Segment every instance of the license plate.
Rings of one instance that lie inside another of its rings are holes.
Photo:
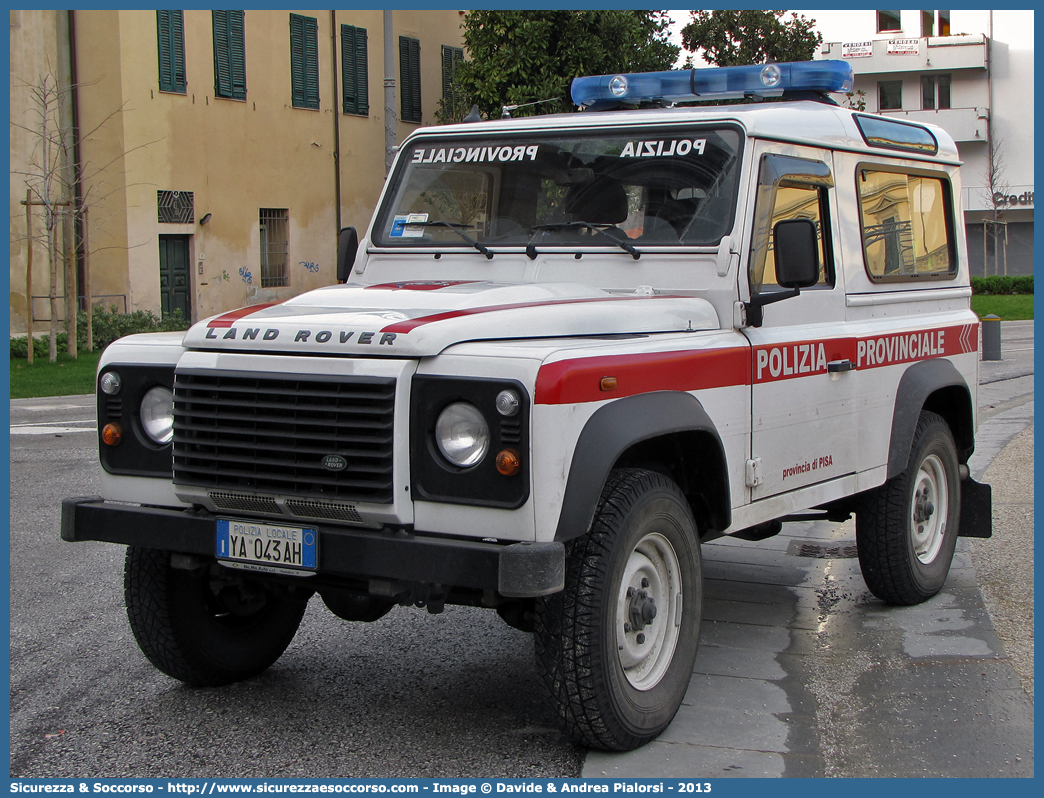
[[[216,556],[226,565],[250,570],[283,572],[287,569],[314,571],[317,565],[318,533],[315,529],[260,522],[231,519],[218,519],[216,531]]]

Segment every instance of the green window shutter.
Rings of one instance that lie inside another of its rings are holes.
[[[292,107],[319,109],[319,81],[318,64],[317,19],[290,13],[291,72],[292,94]]]
[[[420,42],[416,39],[400,36],[399,40],[400,58],[401,110],[401,121],[420,123],[422,115],[421,100],[420,51]]]
[[[157,10],[159,78],[159,90],[167,92],[186,93],[186,72],[185,68],[183,12],[179,10]]]
[[[244,12],[233,10],[212,11],[214,38],[215,79],[215,96],[242,100],[246,99],[244,23]]]
[[[455,88],[457,66],[463,61],[463,48],[442,45],[442,76],[444,105],[448,108],[452,107],[455,101]]]
[[[341,24],[342,97],[344,114],[368,115],[368,75],[367,52],[367,33],[365,29]]]

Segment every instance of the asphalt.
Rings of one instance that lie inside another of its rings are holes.
[[[671,726],[655,742],[627,754],[588,753],[583,770],[584,777],[1033,777],[1033,321],[1002,323],[1002,360],[981,362],[977,450],[969,465],[973,477],[994,486],[994,537],[987,540],[960,539],[947,583],[938,596],[916,607],[887,607],[866,590],[855,556],[855,523],[787,523],[782,534],[761,543],[727,540],[705,545],[705,606],[699,653],[685,702]]]

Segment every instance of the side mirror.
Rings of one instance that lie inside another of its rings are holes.
[[[819,251],[816,225],[811,219],[792,219],[778,222],[773,229],[776,277],[777,284],[784,288],[793,289],[812,287],[819,281],[820,274]]]
[[[353,227],[344,227],[339,233],[336,276],[339,283],[344,283],[348,281],[354,264],[359,244],[357,230]]]

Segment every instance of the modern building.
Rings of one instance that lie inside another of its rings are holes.
[[[1030,10],[874,11],[808,12],[825,36],[819,57],[849,61],[855,74],[853,94],[846,100],[851,104],[864,104],[867,111],[939,125],[954,137],[964,163],[962,196],[972,274],[1033,274],[1034,168],[1034,12]]]
[[[32,93],[48,76],[59,85],[49,129],[61,131],[72,160],[83,165],[62,196],[51,197],[86,207],[75,241],[80,305],[88,287],[93,301],[124,310],[180,311],[192,320],[249,304],[277,301],[334,281],[338,230],[345,225],[365,229],[384,183],[388,148],[420,124],[431,124],[463,53],[462,12],[454,10],[185,11],[107,10],[57,11],[11,11],[11,332],[24,334],[27,308],[31,304],[37,332],[49,320],[47,247],[35,244],[31,297],[27,297],[26,182],[41,171],[41,113]],[[394,81],[394,125],[384,109],[388,77]],[[41,207],[33,207],[37,234],[46,221]]]

